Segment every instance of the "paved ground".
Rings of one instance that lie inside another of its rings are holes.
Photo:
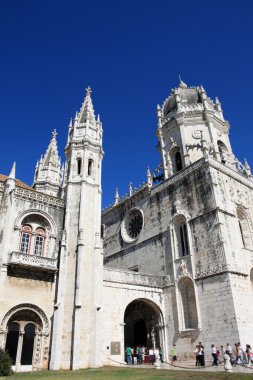
[[[178,361],[175,367],[168,364],[162,363],[158,369],[163,370],[163,369],[170,370],[187,370],[187,369],[196,371],[213,372],[225,372],[224,369],[224,364],[222,364],[218,366],[211,366],[211,363],[207,363],[207,367],[197,367],[191,362],[186,362]],[[253,377],[253,365],[252,363],[251,368],[243,367],[239,365],[232,367],[232,371],[235,373],[243,373],[252,374]],[[139,368],[154,368],[154,366],[152,365],[144,365],[146,364],[141,365],[137,364],[139,365],[131,365],[128,367]]]

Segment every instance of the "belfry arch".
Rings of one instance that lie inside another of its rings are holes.
[[[144,298],[140,298],[133,301],[129,303],[125,310],[124,319],[124,342],[125,346],[135,347],[139,345],[144,346],[148,348],[155,347],[163,347],[163,337],[162,330],[164,326],[162,313],[160,309],[154,302]]]

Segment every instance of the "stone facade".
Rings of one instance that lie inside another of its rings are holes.
[[[45,155],[36,164],[33,187],[29,187],[15,178],[15,164],[9,176],[0,175],[0,347],[9,349],[17,371],[44,368],[59,369],[95,367],[124,361],[124,346],[141,344],[161,346],[167,358],[171,344],[176,343],[179,357],[191,356],[194,346],[201,340],[207,348],[213,343],[253,342],[253,334],[250,327],[253,316],[252,300],[253,286],[252,198],[253,182],[249,165],[240,163],[233,154],[229,139],[229,123],[225,121],[219,100],[211,101],[202,87],[189,87],[181,81],[157,111],[158,121],[157,132],[161,161],[152,174],[148,167],[146,183],[136,189],[130,184],[128,196],[121,198],[116,190],[115,202],[101,213],[102,124],[99,117],[95,118],[90,87],[86,91],[86,96],[80,110],[69,124],[67,144],[65,149],[66,161],[62,166],[58,153],[55,130]]]

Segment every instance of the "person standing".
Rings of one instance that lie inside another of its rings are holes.
[[[159,350],[159,354],[161,363],[163,363],[163,351],[161,347]]]
[[[175,365],[176,363],[177,357],[176,344],[173,344],[173,346],[171,350],[171,355],[172,359],[171,361],[171,365]]]
[[[213,362],[212,365],[216,365],[217,367],[218,363],[217,352],[216,348],[214,344],[212,344],[211,347],[211,353],[213,358]]]
[[[149,350],[149,360],[151,365],[154,364],[154,350],[155,349],[151,348]]]
[[[199,355],[199,361],[201,366],[205,366],[205,362],[204,351],[204,347],[200,341],[199,344],[199,352],[198,357]]]
[[[127,346],[126,349],[127,363],[129,366],[132,362],[132,350],[130,346]]]
[[[227,343],[226,352],[225,353],[229,355],[231,363],[232,363],[232,348],[229,343]]]
[[[199,356],[199,345],[196,345],[196,347],[194,351],[194,352],[196,359],[196,366],[199,366],[200,365]]]

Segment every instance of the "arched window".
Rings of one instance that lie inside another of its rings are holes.
[[[182,165],[182,160],[180,151],[177,151],[175,155],[175,164],[177,172],[181,170],[182,170],[183,166]]]
[[[6,343],[5,347],[5,351],[9,351],[8,352],[12,360],[12,364],[15,365],[16,361],[17,351],[19,338],[20,330],[20,326],[18,323],[14,322],[13,322],[8,325]]]
[[[249,225],[247,217],[244,211],[240,208],[237,209],[237,214],[239,226],[240,234],[242,242],[243,247],[248,249],[252,249],[252,240]]]
[[[223,142],[219,140],[218,142],[217,140],[217,144],[220,157],[220,161],[224,164],[227,162],[227,158],[228,150],[226,146]]]
[[[22,227],[21,238],[20,251],[23,253],[29,253],[31,241],[32,234],[32,230],[31,226],[27,225],[25,225]]]
[[[35,239],[34,254],[40,256],[44,255],[43,254],[44,243],[45,237],[45,233],[44,229],[38,227],[35,233]]]
[[[33,357],[34,340],[35,336],[35,326],[33,323],[29,323],[25,326],[24,331],[23,342],[22,346],[21,361],[21,365],[32,365]]]
[[[46,252],[48,247],[47,240],[48,235],[49,237],[50,230],[50,226],[47,220],[39,215],[33,214],[28,216],[24,219],[22,224],[20,240],[19,249],[20,252],[33,255],[42,256],[42,255],[47,256]]]
[[[93,161],[94,160],[90,159],[88,161],[88,176],[92,176],[93,172]]]
[[[179,314],[180,324],[182,330],[189,329],[196,329],[198,326],[197,308],[196,305],[195,293],[193,281],[189,277],[184,277],[179,280],[178,287],[180,295]]]
[[[183,169],[183,165],[181,153],[179,147],[175,147],[171,150],[170,155],[173,171],[174,174],[178,172]]]
[[[175,219],[174,223],[175,241],[175,247],[176,255],[177,257],[181,257],[186,256],[190,254],[189,243],[187,229],[186,221],[184,216],[179,216]]]
[[[77,174],[80,175],[81,174],[82,160],[81,158],[77,158]]]

